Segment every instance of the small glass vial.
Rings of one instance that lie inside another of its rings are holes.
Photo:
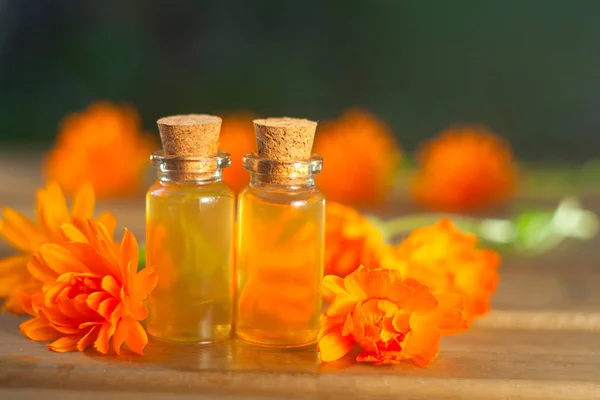
[[[322,159],[318,156],[310,156],[317,123],[311,121],[287,118],[254,120],[258,152],[244,156],[244,167],[251,173],[251,183],[238,196],[238,229],[236,262],[237,284],[236,317],[236,335],[247,343],[269,347],[299,347],[316,342],[322,303],[319,286],[323,276],[324,253],[325,197],[315,186],[314,175],[322,170]]]
[[[229,154],[217,150],[221,121],[218,117],[203,115],[170,116],[158,120],[163,150],[152,155],[151,160],[158,173],[158,179],[148,191],[146,202],[146,264],[155,267],[158,273],[158,285],[148,298],[148,317],[146,321],[146,328],[149,334],[158,339],[175,342],[196,343],[210,343],[228,338],[232,329],[234,300],[233,273],[233,238],[235,195],[230,187],[222,181],[223,168],[230,166]]]

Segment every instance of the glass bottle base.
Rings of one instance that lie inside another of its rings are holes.
[[[255,346],[274,348],[297,348],[309,346],[315,344],[317,341],[317,331],[313,330],[299,332],[286,330],[278,331],[259,329],[241,329],[236,331],[236,336],[246,343]]]
[[[209,337],[197,335],[198,334],[177,334],[171,333],[167,334],[158,332],[148,329],[148,334],[153,338],[160,341],[177,344],[210,344],[225,341],[231,337],[231,325],[222,325],[214,327],[216,334]]]

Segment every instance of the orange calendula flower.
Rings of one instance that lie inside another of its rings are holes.
[[[323,170],[317,177],[317,183],[329,200],[355,205],[374,205],[383,201],[391,188],[396,170],[401,159],[401,153],[398,145],[389,127],[372,115],[364,111],[356,110],[350,110],[341,116],[338,120],[320,125],[315,140],[314,151],[326,160]]]
[[[443,211],[462,211],[475,210],[501,202],[511,195],[514,189],[517,175],[515,162],[508,144],[499,137],[484,128],[474,127],[447,130],[438,137],[426,143],[419,152],[418,161],[419,168],[413,182],[413,195],[418,202],[430,208]]]
[[[500,262],[500,256],[494,251],[476,248],[477,240],[476,236],[459,231],[450,220],[443,219],[434,225],[416,229],[395,249],[399,260],[396,266],[404,276],[414,278],[429,286],[432,290],[453,292],[463,295],[465,299],[465,314],[468,319],[484,315],[489,310],[491,297],[496,288],[499,278],[497,270]]]
[[[81,186],[74,197],[71,212],[69,212],[62,190],[56,183],[49,183],[46,188],[37,190],[37,220],[33,221],[16,211],[7,207],[3,207],[3,218],[0,222],[0,237],[20,253],[0,260],[0,298],[5,299],[4,308],[15,313],[33,313],[31,306],[31,295],[41,289],[41,284],[28,273],[26,265],[42,244],[50,242],[55,243],[61,243],[67,240],[59,228],[61,224],[69,222],[79,224],[88,219],[93,217],[95,198],[93,189],[89,184]],[[117,221],[111,213],[104,213],[97,218],[113,231]]]
[[[326,207],[325,269],[325,274],[344,277],[355,270],[361,265],[371,265],[383,246],[383,239],[381,233],[364,217],[354,209],[336,202],[328,201]]]
[[[94,187],[97,196],[102,198],[132,194],[141,187],[144,170],[148,164],[148,158],[155,146],[150,136],[141,133],[139,117],[132,107],[122,107],[108,103],[100,102],[91,105],[86,111],[69,115],[61,122],[61,127],[56,139],[55,146],[50,153],[44,167],[45,176],[58,182],[67,193],[73,193],[79,186],[81,181],[90,181]]]
[[[318,345],[322,361],[327,362],[334,361],[344,356],[357,343],[363,350],[357,357],[357,361],[370,362],[377,364],[395,363],[404,360],[410,360],[421,367],[427,365],[438,355],[441,335],[459,333],[467,327],[462,315],[462,297],[456,294],[440,293],[435,296],[427,287],[413,279],[403,279],[399,271],[386,269],[367,269],[363,265],[343,279],[336,276],[326,276],[321,285],[321,291],[325,299],[330,302],[330,306],[322,316],[320,330],[318,334]]]
[[[231,166],[224,170],[224,181],[227,183],[237,192],[241,191],[249,182],[249,173],[243,169],[242,159],[245,154],[256,151],[256,146],[253,122],[254,117],[250,114],[239,114],[226,117],[223,119],[220,137],[219,141],[221,149],[231,154]]]
[[[29,273],[44,284],[42,292],[33,296],[33,307],[36,317],[21,324],[21,330],[28,338],[38,341],[54,341],[47,346],[56,352],[82,351],[92,345],[99,352],[105,354],[110,351],[110,342],[118,355],[124,342],[133,353],[141,354],[148,341],[146,333],[139,321],[145,319],[148,312],[143,302],[157,284],[157,275],[152,267],[147,267],[138,272],[138,244],[133,234],[126,230],[121,243],[115,243],[111,233],[101,222],[91,219],[82,224],[65,223],[56,228],[69,240],[62,244],[48,243],[41,246],[28,265]]]

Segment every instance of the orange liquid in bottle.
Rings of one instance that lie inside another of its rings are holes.
[[[238,224],[236,334],[248,343],[272,347],[298,347],[314,343],[318,332],[322,303],[319,287],[323,274],[325,199],[317,189],[295,191],[264,191],[248,187],[240,194]]]

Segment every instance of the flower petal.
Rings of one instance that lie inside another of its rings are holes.
[[[111,273],[111,268],[105,258],[101,257],[91,244],[78,242],[71,242],[64,245],[72,254],[76,259],[85,264],[89,271],[99,276],[103,276]]]
[[[328,302],[332,302],[335,297],[340,294],[348,294],[344,286],[344,279],[338,276],[332,275],[328,275],[323,278],[321,283],[320,290],[322,295]]]
[[[357,303],[356,299],[346,294],[342,294],[335,297],[333,301],[330,305],[326,312],[327,315],[331,317],[344,316],[351,312],[355,307]]]
[[[392,325],[394,329],[398,332],[405,333],[409,331],[410,327],[409,323],[410,321],[410,315],[404,312],[398,312],[394,317],[392,320]]]
[[[20,290],[20,287],[26,282],[27,278],[27,271],[25,270],[21,271],[17,270],[9,273],[3,274],[0,280],[0,297],[13,297],[14,292]]]
[[[72,212],[72,217],[75,219],[85,220],[93,217],[95,201],[94,187],[90,183],[86,182],[79,188],[75,194],[73,199]]]
[[[153,291],[157,284],[158,280],[158,275],[154,267],[146,267],[137,273],[134,279],[131,291],[132,291],[132,298],[136,301],[142,301]]]
[[[0,275],[4,276],[10,274],[14,272],[26,272],[26,264],[31,257],[28,255],[16,255],[12,256],[0,259]]]
[[[48,267],[60,274],[75,272],[89,272],[89,269],[80,261],[64,246],[52,243],[48,243],[40,246],[39,254]]]
[[[114,298],[109,293],[102,291],[98,291],[100,292],[95,292],[89,295],[87,298],[86,302],[90,309],[94,310],[94,311],[98,312],[100,306],[103,301]]]
[[[398,310],[398,306],[394,303],[391,301],[386,299],[382,299],[377,301],[377,306],[380,311],[383,312],[386,318],[389,318],[396,314]],[[386,293],[387,292],[383,292],[380,294],[385,295]]]
[[[346,336],[342,336],[340,332],[332,332],[325,335],[319,340],[318,345],[319,348],[321,361],[326,362],[331,362],[341,358],[351,350],[355,343],[353,338]]]
[[[137,272],[138,267],[139,249],[138,243],[136,238],[130,231],[126,229],[123,238],[121,242],[120,251],[120,266],[128,266],[129,270],[129,276],[125,277],[126,282],[131,282]]]
[[[52,343],[48,345],[47,344],[48,348],[56,352],[68,352],[77,350],[79,341],[84,337],[84,334],[76,334],[74,335],[64,336],[60,338]]]
[[[114,237],[107,229],[100,220],[89,219],[87,222],[88,227],[92,233],[94,237],[95,237],[100,241],[107,243],[114,243]],[[109,247],[110,252],[116,257],[116,253],[114,253],[114,247]]]
[[[42,307],[43,309],[44,301],[44,294],[40,292],[31,295],[31,306],[35,315],[34,316],[41,312]]]
[[[329,333],[333,331],[341,331],[344,324],[346,318],[345,316],[335,317],[334,318],[327,316],[325,313],[320,316],[320,328],[317,335],[317,340],[319,340],[324,336]]]
[[[381,355],[382,354],[377,354],[366,351],[363,351],[357,355],[356,361],[359,362],[364,362],[373,363],[374,365],[378,365],[382,364],[383,359]]]
[[[5,206],[3,209],[3,220],[0,226],[0,236],[13,247],[19,250],[31,253],[35,251],[46,239],[41,230],[33,221],[14,210]]]
[[[393,283],[401,281],[401,277],[398,271],[385,269],[375,269],[363,274],[363,280],[361,284],[368,298],[375,298],[380,297],[384,294],[390,293],[390,287]]]
[[[98,336],[99,326],[95,325],[78,341],[77,346],[77,350],[82,351],[83,351],[91,345],[96,341]]]
[[[117,220],[113,213],[108,212],[104,212],[97,217],[97,220],[104,225],[110,237],[114,237],[114,232],[116,228],[117,222]]]
[[[468,323],[465,319],[463,314],[464,308],[464,296],[456,293],[441,292],[434,295],[438,301],[438,307],[436,311],[436,324],[442,331],[442,333],[447,335],[456,334],[462,332],[468,328]]]
[[[38,253],[33,256],[26,266],[29,273],[36,279],[40,281],[45,283],[54,282],[58,278],[59,274],[55,271],[49,268],[45,262],[41,259],[41,255]]]
[[[36,341],[46,341],[55,340],[61,336],[61,333],[52,327],[45,318],[37,317],[36,317],[24,322],[20,325],[20,329],[22,333],[30,339]]]
[[[109,233],[104,225],[100,222],[96,220],[91,219],[88,220],[86,225],[90,232],[89,237],[95,250],[97,251],[99,257],[103,258],[105,264],[108,269],[108,273],[121,280],[123,273],[122,269],[119,264],[118,248],[114,245],[114,238],[111,233]]]
[[[115,327],[109,323],[103,323],[99,331],[97,339],[94,343],[94,348],[99,352],[103,354],[107,354],[110,348],[109,345],[110,339],[115,331]]]
[[[66,201],[62,191],[56,183],[52,182],[44,189],[37,190],[37,201],[38,207],[37,211],[39,220],[48,234],[53,237],[58,235],[60,224],[70,221],[70,216],[66,205]]]
[[[59,296],[63,290],[69,286],[69,283],[64,281],[56,281],[52,284],[45,288],[44,293],[44,307],[51,307],[55,305]]]
[[[411,359],[416,364],[420,366],[425,366],[438,356],[441,337],[440,331],[437,328],[431,327],[428,329],[413,330],[408,333],[403,343],[404,344],[403,351],[405,357]]]
[[[63,223],[60,227],[63,233],[69,242],[70,241],[80,243],[85,243],[89,244],[87,237],[76,227],[72,224],[68,223]]]
[[[120,298],[121,290],[121,286],[116,280],[113,276],[107,275],[102,279],[101,288],[107,292],[115,298]]]
[[[128,323],[127,332],[127,336],[125,342],[130,350],[142,356],[143,350],[147,344],[148,340],[147,334],[141,324],[137,321],[132,318],[127,318],[127,325]]]
[[[43,312],[46,317],[48,318],[52,325],[55,329],[63,334],[69,335],[76,334],[80,333],[80,329],[76,320],[69,319],[69,318],[62,314],[60,312],[55,306],[51,308],[45,308]]]
[[[117,308],[120,304],[118,300],[111,297],[101,302],[97,310],[100,315],[106,319],[106,321],[114,325],[116,324],[116,320],[115,320],[118,316],[114,313]]]
[[[366,300],[368,297],[365,291],[366,282],[369,271],[365,267],[361,265],[358,269],[344,278],[344,286],[350,296],[354,297],[358,301],[362,300]]]
[[[393,318],[385,318],[382,324],[382,330],[381,328],[380,338],[383,342],[387,343],[400,337],[403,338],[404,332],[398,332],[395,328],[393,324]]]
[[[411,287],[407,285],[402,281],[396,281],[389,286],[387,296],[389,299],[398,305],[402,306],[407,299],[413,294],[415,290]]]
[[[145,302],[137,302],[132,304],[131,300],[130,302],[128,302],[127,308],[130,313],[132,317],[139,321],[145,320],[147,318],[148,314],[148,310],[144,303]]]
[[[124,318],[119,321],[116,328],[113,338],[113,348],[116,354],[119,355],[122,345],[125,341],[128,335],[128,331],[129,325]]]
[[[408,312],[413,312],[421,314],[426,314],[432,311],[437,307],[438,303],[436,299],[426,286],[414,279],[409,278],[409,279],[404,280],[404,284],[414,289],[414,293],[410,297],[403,305],[403,309]]]
[[[73,301],[74,306],[80,314],[80,320],[85,321],[97,321],[101,318],[97,312],[88,305],[87,301],[89,296],[85,294],[78,294]]]
[[[58,308],[62,314],[71,319],[74,320],[80,319],[81,317],[79,310],[74,306],[74,300],[66,297],[60,296],[57,304]]]

